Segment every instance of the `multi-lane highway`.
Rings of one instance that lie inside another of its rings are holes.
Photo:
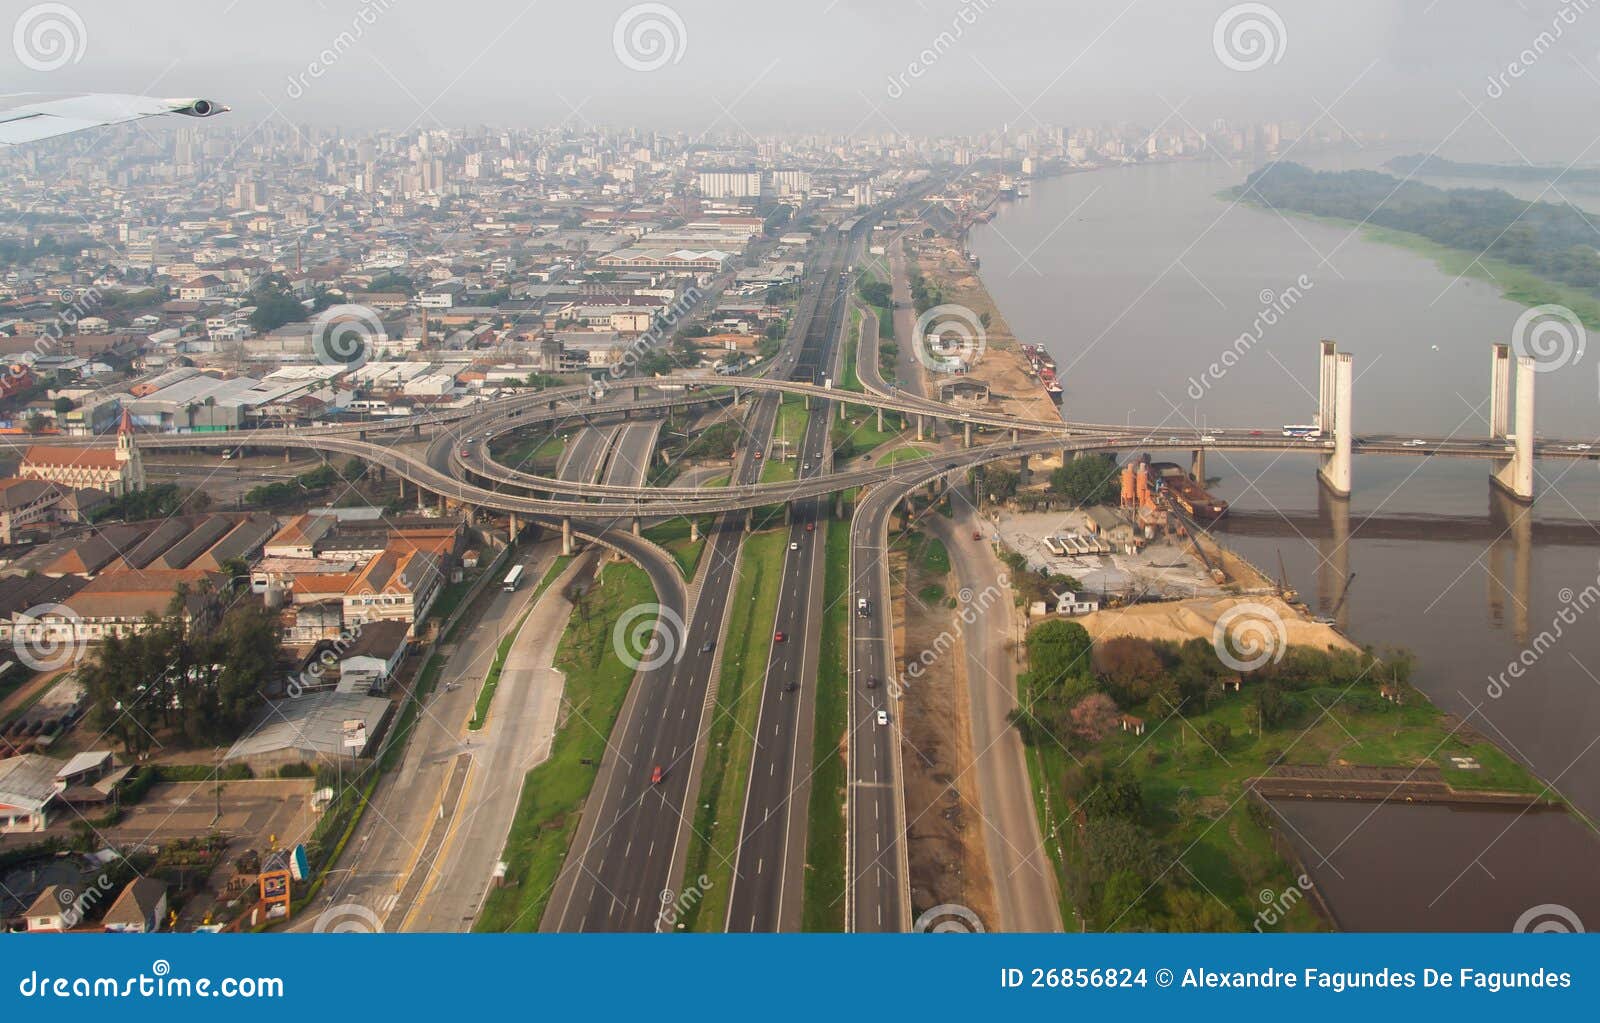
[[[736,853],[734,877],[725,924],[728,931],[795,931],[801,924],[816,687],[842,684],[843,680],[818,678],[826,528],[826,499],[812,498],[792,503],[787,546],[773,629],[786,639],[772,642],[766,669]],[[791,373],[802,378],[833,371],[850,283],[837,272],[856,247],[852,240],[825,270],[830,280],[825,310],[812,320]],[[831,402],[815,402],[795,455],[798,478],[818,477],[831,469]]]

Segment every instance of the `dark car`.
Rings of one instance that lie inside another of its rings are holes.
[[[707,640],[701,645],[699,653],[703,654],[707,654],[713,651],[715,646],[715,640]]]

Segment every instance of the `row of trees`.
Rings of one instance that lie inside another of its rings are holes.
[[[186,605],[203,607],[222,597],[202,590],[193,594],[181,587],[163,618],[149,617],[143,630],[124,638],[111,637],[101,643],[81,673],[91,707],[89,721],[92,728],[116,738],[129,753],[137,756],[154,748],[159,734],[162,743],[215,744],[235,739],[249,722],[279,664],[281,649],[275,616],[257,601],[243,602],[230,607],[212,628],[191,628],[182,612]]]

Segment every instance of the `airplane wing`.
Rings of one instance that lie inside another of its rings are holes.
[[[84,94],[50,97],[38,93],[0,95],[0,145],[13,145],[37,141],[95,127],[131,122],[146,117],[175,113],[196,117],[208,117],[227,111],[227,107],[210,100],[195,98],[168,99],[120,94]]]

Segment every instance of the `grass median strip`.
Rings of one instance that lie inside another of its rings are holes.
[[[599,584],[580,595],[556,651],[555,666],[564,673],[563,722],[553,740],[550,758],[527,773],[502,859],[507,863],[506,885],[490,890],[473,930],[485,932],[533,931],[537,928],[579,822],[579,815],[592,788],[611,733],[635,673],[619,659],[611,638],[617,619],[629,608],[657,600],[648,576],[634,565],[619,563],[605,567]]]
[[[480,731],[487,719],[490,706],[511,647],[532,609],[549,586],[573,559],[571,555],[561,555],[556,558],[535,590],[528,604],[528,608],[519,618],[516,624],[501,641],[497,648],[495,657],[486,675],[476,701],[474,712],[468,723],[469,730]]]
[[[675,518],[644,530],[643,536],[670,552],[676,561],[685,579],[693,579],[705,542],[705,535],[715,522],[714,516],[700,516],[698,522],[698,538],[691,539],[691,520],[686,517]]]
[[[732,886],[734,862],[764,682],[773,639],[773,627],[785,556],[786,531],[751,534],[745,541],[732,604],[700,794],[687,861],[686,877],[705,875],[711,880],[704,897],[686,917],[686,929],[705,932],[721,932]]]
[[[848,724],[847,645],[848,641],[849,523],[831,523],[826,527],[823,611],[816,690],[815,726],[803,908],[803,930],[818,932],[840,932],[844,931],[846,822],[844,813],[846,768],[843,745]]]

